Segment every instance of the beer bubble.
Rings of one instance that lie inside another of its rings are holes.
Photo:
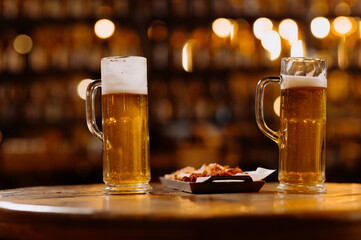
[[[105,123],[108,125],[112,125],[117,123],[117,122],[116,118],[112,117],[105,119]]]
[[[126,125],[132,122],[132,119],[128,117],[121,117],[120,119],[120,123]]]
[[[105,149],[108,150],[110,150],[112,148],[111,144],[109,140],[107,140],[105,145]]]

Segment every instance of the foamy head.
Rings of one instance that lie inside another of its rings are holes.
[[[307,76],[296,76],[286,75],[282,75],[281,89],[293,88],[298,87],[320,87],[327,88],[327,81],[326,76],[311,77]]]
[[[119,93],[147,94],[147,63],[146,58],[142,57],[134,56],[129,56],[125,57],[106,57],[101,60],[101,72],[102,90],[102,94]]]

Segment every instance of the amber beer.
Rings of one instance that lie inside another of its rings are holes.
[[[106,94],[102,96],[103,122],[104,143],[103,146],[103,177],[104,182],[110,185],[133,185],[146,184],[150,181],[149,160],[148,100],[148,96],[144,94],[120,93],[114,94]]]
[[[306,185],[316,186],[322,184],[325,180],[324,168],[325,157],[326,131],[325,127],[326,123],[326,87],[314,87],[302,86],[300,87],[293,87],[281,90],[281,113],[280,120],[281,124],[280,129],[279,149],[280,153],[279,170],[279,178],[280,184],[297,185]]]
[[[101,59],[101,80],[95,81],[88,86],[87,95],[87,122],[89,130],[100,139],[103,141],[103,178],[105,185],[103,193],[110,194],[146,193],[152,190],[149,184],[150,178],[149,153],[148,105],[147,72],[146,58],[141,57],[130,56],[126,57],[109,57]],[[102,133],[96,125],[94,106],[94,97],[96,88],[102,86]]]
[[[326,59],[318,58],[289,57],[282,59],[281,70],[281,76],[272,76],[266,77],[260,80],[257,86],[256,97],[256,118],[259,129],[268,137],[277,143],[279,148],[279,167],[278,178],[280,182],[277,188],[279,192],[310,193],[323,193],[327,190],[324,186],[325,176],[325,158],[326,136],[326,99],[327,77],[327,66]],[[264,121],[263,108],[263,102],[265,86],[270,83],[277,83],[281,85],[280,128],[277,132],[269,128]]]

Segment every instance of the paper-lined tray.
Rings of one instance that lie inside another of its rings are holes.
[[[217,176],[205,177],[197,179],[197,182],[187,182],[170,179],[164,177],[160,177],[160,180],[163,186],[173,189],[179,190],[184,192],[193,193],[228,193],[251,192],[257,192],[261,189],[265,182],[262,180],[269,175],[275,171],[261,168],[258,168],[256,171],[234,175],[235,176]]]

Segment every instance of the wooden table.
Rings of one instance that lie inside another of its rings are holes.
[[[106,196],[101,193],[102,184],[90,185],[42,187],[36,187],[5,190],[0,191],[0,238],[31,239],[108,239],[112,237],[126,239],[225,239],[229,238],[242,239],[248,238],[261,239],[361,239],[361,184],[346,184],[326,183],[327,193],[323,195],[291,194],[277,194],[276,189],[277,183],[266,183],[259,193],[217,194],[208,194],[196,195],[165,189],[160,184],[153,184],[154,192],[148,195],[128,195]]]

